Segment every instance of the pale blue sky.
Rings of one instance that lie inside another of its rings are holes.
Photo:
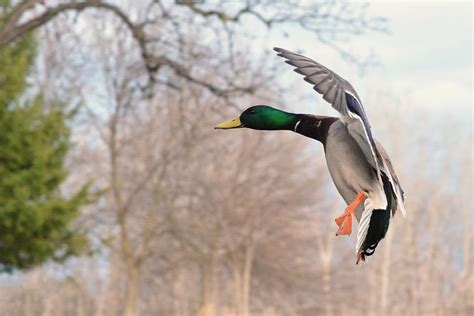
[[[380,77],[384,76],[383,84],[410,93],[417,106],[432,108],[453,109],[466,111],[472,107],[472,2],[443,1],[433,2],[377,2],[372,5],[373,12],[385,16],[389,19],[391,34],[387,36],[373,35],[368,37],[363,41],[367,45],[372,45],[385,67],[369,75],[368,84],[380,81]]]
[[[353,37],[349,42],[341,42],[337,44],[347,50],[353,51],[355,55],[366,56],[373,51],[381,65],[370,69],[362,78],[355,66],[345,61],[332,49],[322,44],[311,34],[295,29],[288,29],[289,39],[275,34],[263,41],[266,46],[279,46],[293,50],[299,50],[337,72],[352,83],[364,101],[374,91],[386,91],[398,95],[410,102],[417,109],[431,111],[452,111],[472,117],[472,18],[472,2],[440,1],[371,1],[368,13],[388,18],[389,34],[371,32],[365,35]],[[289,71],[288,79],[300,80],[302,85],[307,84],[295,74]],[[368,111],[370,114],[370,105],[364,104]]]

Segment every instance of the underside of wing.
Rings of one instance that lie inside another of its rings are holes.
[[[348,109],[346,103],[346,92],[350,93],[358,98],[356,92],[348,82],[329,69],[317,62],[304,56],[279,48],[274,48],[278,55],[286,59],[285,62],[295,67],[294,71],[304,76],[304,80],[313,85],[314,90],[323,95],[323,98],[328,102],[339,112],[343,115],[348,115]]]

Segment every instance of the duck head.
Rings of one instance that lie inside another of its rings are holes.
[[[214,127],[217,129],[248,128],[258,130],[294,130],[296,124],[300,118],[300,115],[286,112],[266,105],[257,105],[249,108],[244,111],[237,117],[229,121],[224,122]]]

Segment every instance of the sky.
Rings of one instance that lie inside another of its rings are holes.
[[[303,52],[307,56],[320,62],[351,82],[364,102],[375,91],[388,91],[410,102],[414,108],[424,111],[442,112],[450,111],[468,118],[472,122],[472,105],[473,101],[472,88],[472,20],[473,6],[471,2],[441,1],[373,1],[367,10],[369,14],[388,18],[389,33],[370,32],[364,35],[351,37],[349,41],[337,43],[343,48],[363,57],[375,53],[379,66],[371,67],[362,76],[355,65],[343,60],[337,52],[321,43],[315,38],[311,40],[312,35],[296,28],[287,30],[289,38],[274,36],[267,39],[264,45],[282,47]],[[307,84],[293,72],[294,80],[300,80],[302,85]],[[366,110],[370,114],[370,105],[365,104]],[[335,115],[330,112],[322,113]]]
[[[364,39],[366,45],[372,44],[380,57],[384,67],[370,74],[365,84],[375,83],[383,74],[384,80],[383,85],[388,85],[402,92],[410,93],[414,103],[421,107],[464,111],[472,109],[472,2],[445,2],[406,2],[402,3],[388,2],[373,3],[372,8],[376,14],[385,15],[389,20],[391,34],[387,36],[382,36],[378,34],[371,35]]]

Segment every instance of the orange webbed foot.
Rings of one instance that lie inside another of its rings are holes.
[[[336,232],[336,236],[343,235],[350,235],[352,231],[352,216],[357,208],[366,198],[365,193],[359,192],[355,198],[346,208],[343,214],[336,218],[335,221],[339,228],[340,229]]]
[[[344,214],[335,219],[337,225],[339,226],[339,230],[336,232],[336,236],[343,235],[350,235],[352,231],[352,215],[349,213],[344,213]]]

